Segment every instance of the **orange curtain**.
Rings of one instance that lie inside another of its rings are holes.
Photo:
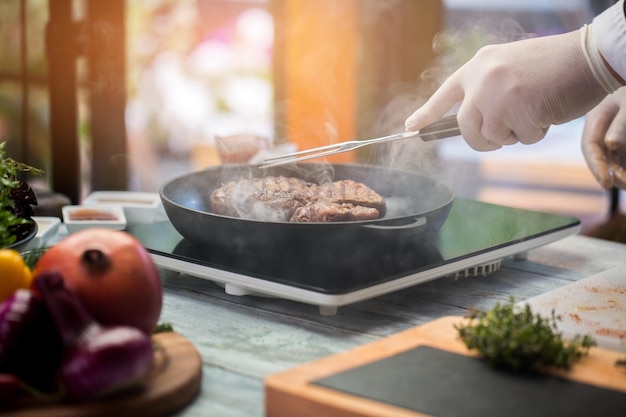
[[[300,149],[326,145],[355,138],[356,63],[357,25],[357,0],[288,0],[277,2],[281,8],[278,29],[277,56],[281,61],[276,63],[282,70],[277,73],[275,82],[282,87],[282,97],[277,97],[276,106],[278,129],[283,131],[284,140],[297,143]],[[333,157],[331,161],[350,161],[354,156],[350,153]]]
[[[276,137],[278,142],[287,141],[296,143],[301,150],[348,140],[363,139],[375,133],[371,127],[389,99],[387,87],[400,84],[405,85],[408,93],[414,89],[422,71],[433,62],[432,39],[442,26],[443,8],[440,0],[398,0],[390,3],[378,0],[273,0],[271,4],[276,26],[274,61],[275,111]],[[330,162],[354,162],[358,154],[352,152],[329,157]]]

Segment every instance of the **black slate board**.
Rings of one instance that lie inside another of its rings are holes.
[[[549,417],[557,416],[580,417],[598,416],[609,417],[624,417],[626,413],[626,393],[571,381],[548,375],[523,375],[491,368],[479,359],[426,346],[419,346],[397,355],[388,357],[353,369],[335,374],[312,382],[313,384],[407,409],[439,417]]]

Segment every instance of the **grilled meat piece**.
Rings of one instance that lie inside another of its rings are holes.
[[[322,222],[376,219],[384,215],[386,206],[383,197],[365,185],[351,180],[344,180],[318,185],[293,177],[270,176],[266,177],[231,181],[213,191],[210,197],[211,210],[217,214],[256,220],[302,222]]]
[[[376,218],[381,217],[385,214],[386,206],[384,198],[364,184],[351,180],[340,180],[330,183],[326,183],[318,186],[314,189],[316,193],[314,197],[315,200],[327,201],[337,203],[348,203],[357,206],[362,206],[374,208],[378,210],[379,214]]]
[[[287,221],[292,215],[296,208],[308,201],[309,188],[316,186],[298,178],[281,176],[246,179],[231,181],[218,188],[210,196],[211,210],[217,214],[256,220],[277,221]]]
[[[320,201],[313,201],[297,208],[289,220],[291,222],[329,222],[352,221],[358,221],[376,219],[380,217],[379,209],[363,206],[355,205],[351,203],[341,203],[318,200]]]

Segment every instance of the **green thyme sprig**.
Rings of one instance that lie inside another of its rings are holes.
[[[589,348],[597,344],[590,335],[581,336],[577,335],[570,341],[564,341],[561,334],[557,330],[557,320],[561,319],[553,312],[548,319],[532,312],[531,308],[528,304],[523,307],[515,307],[513,297],[506,303],[497,303],[490,311],[473,313],[467,324],[455,326],[462,340],[469,349],[478,351],[490,366],[510,369],[514,371],[535,373],[550,367],[569,370],[575,362],[588,353]]]

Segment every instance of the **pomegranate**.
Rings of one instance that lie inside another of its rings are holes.
[[[80,231],[68,236],[46,251],[37,262],[34,269],[34,277],[46,271],[57,270],[63,277],[67,288],[75,292],[96,321],[104,325],[126,325],[133,326],[147,333],[152,333],[159,319],[162,306],[162,286],[157,268],[145,247],[135,238],[127,232],[101,228],[94,228]]]

